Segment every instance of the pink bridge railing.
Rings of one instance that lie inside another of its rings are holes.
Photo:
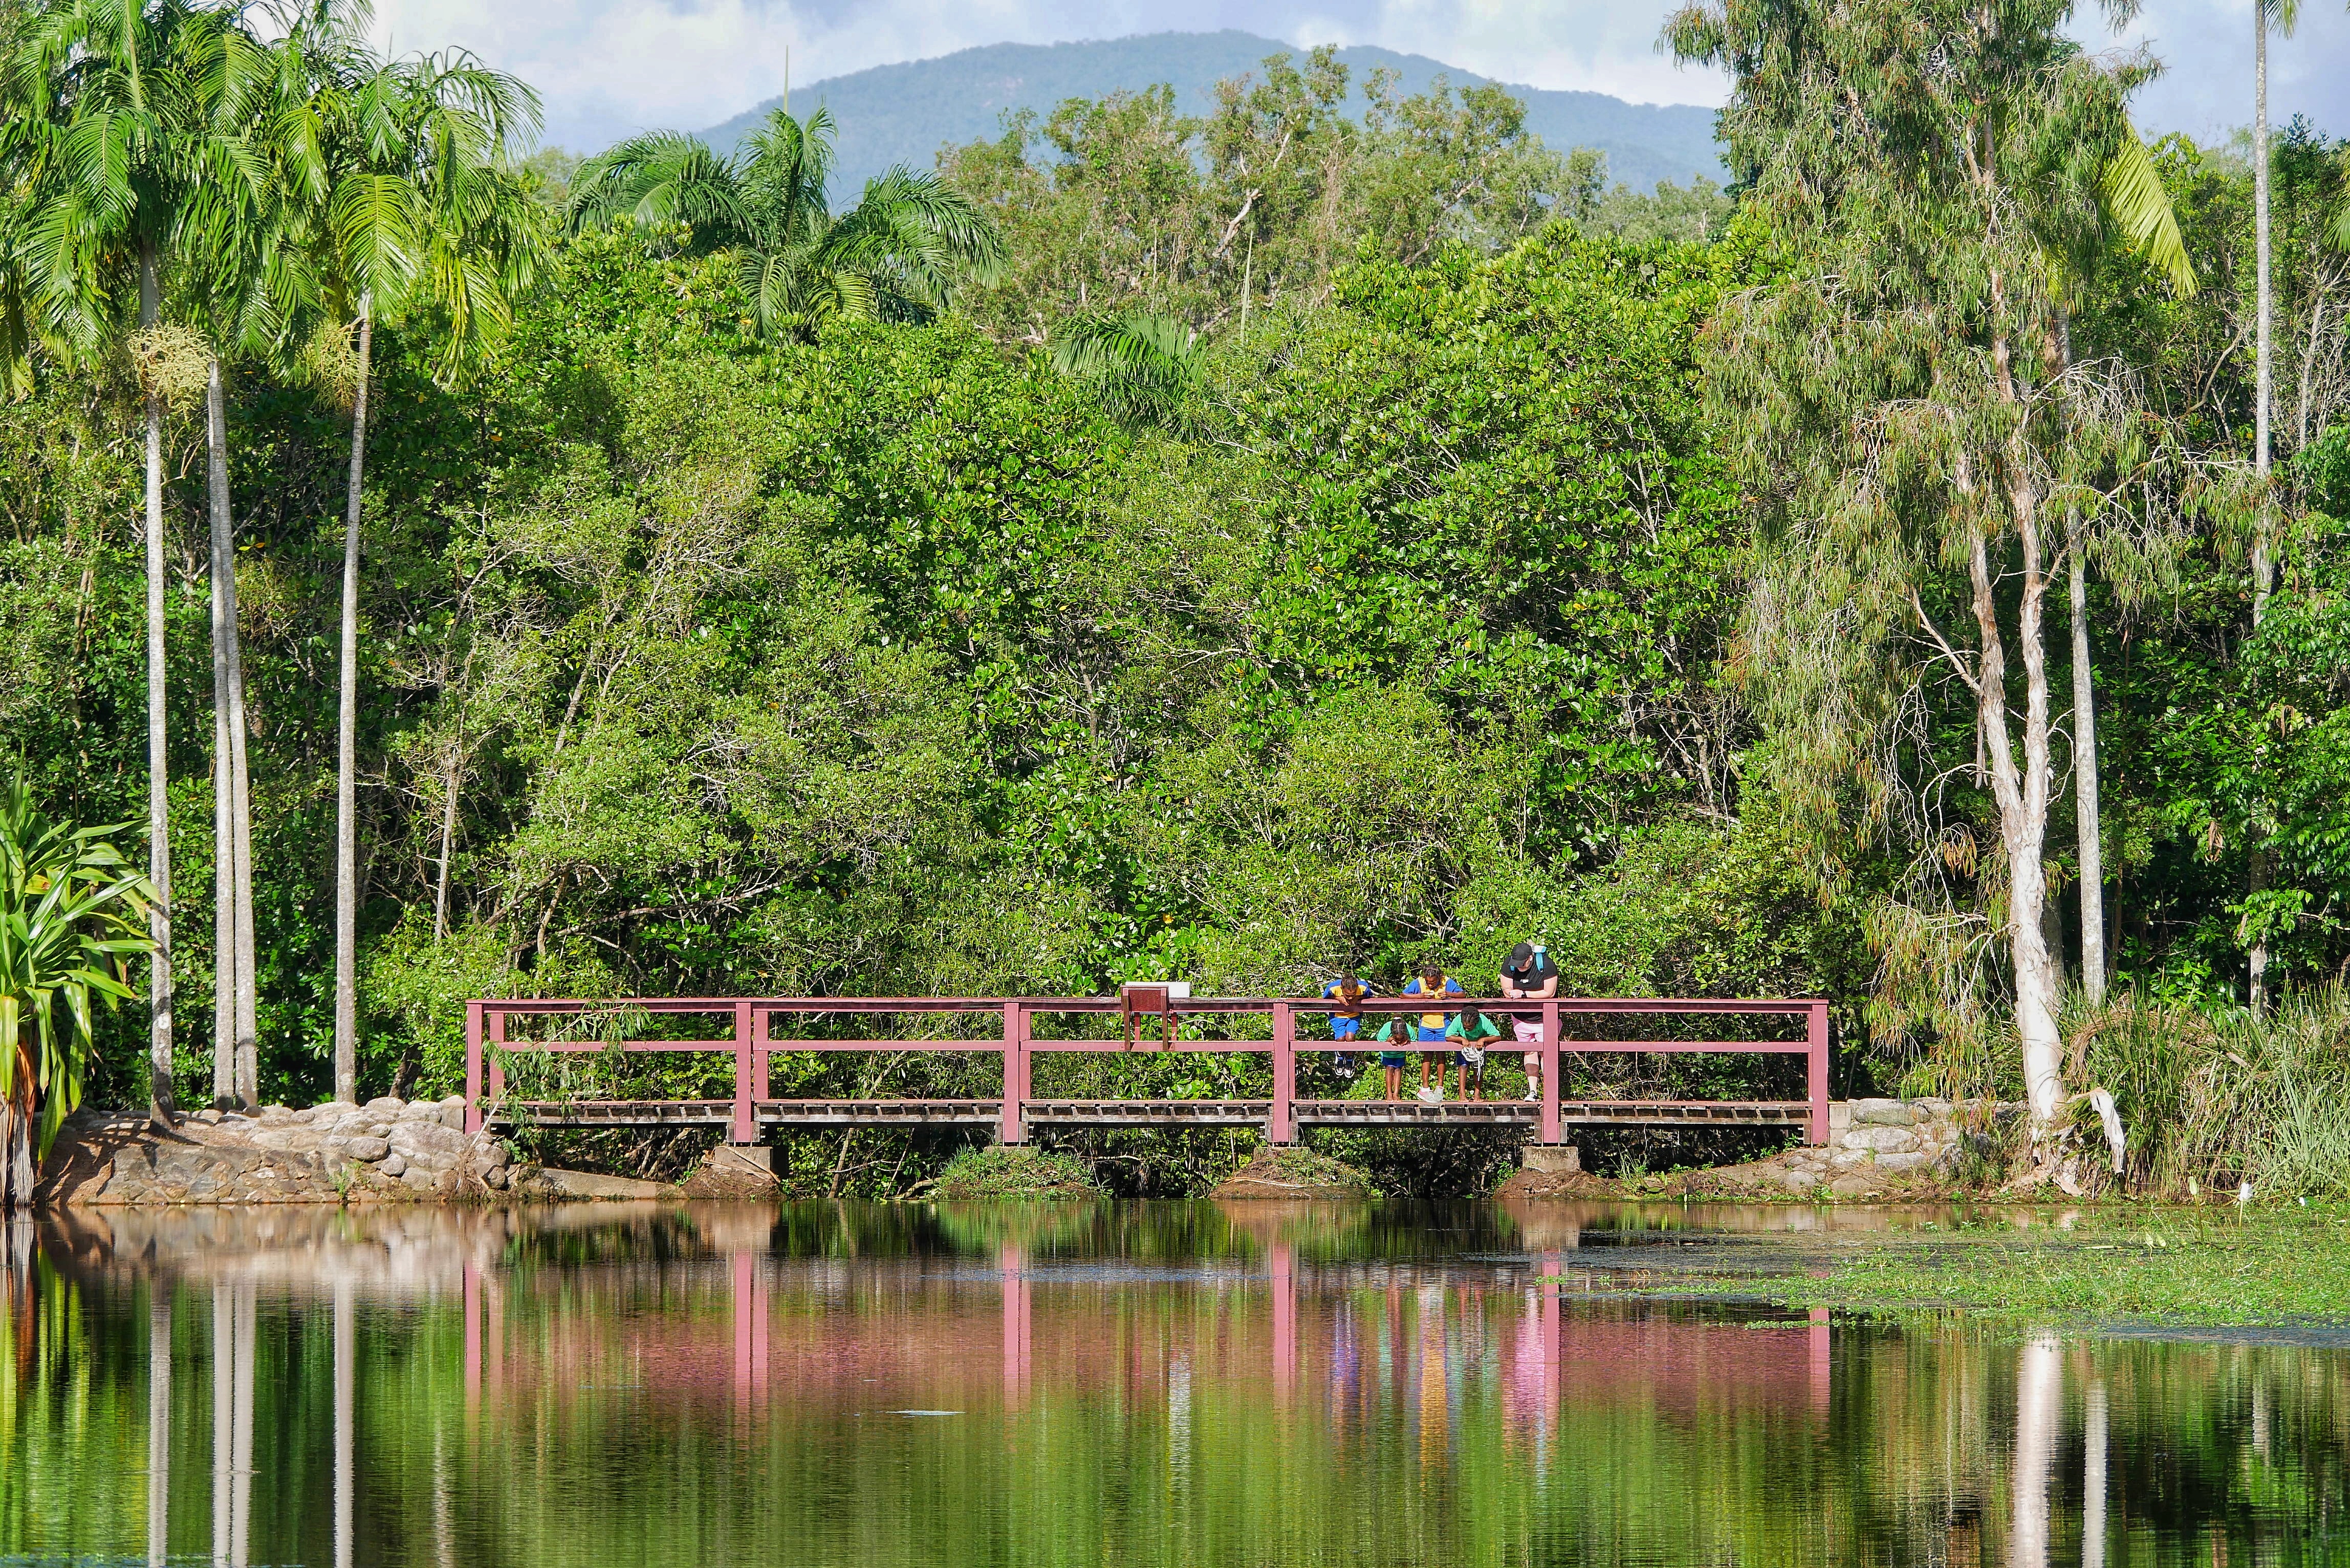
[[[1180,998],[1172,1003],[1181,1019],[1256,1014],[1271,1018],[1270,1038],[1180,1040],[1170,1047],[1151,1040],[1037,1038],[1033,1024],[1041,1016],[1124,1014],[1121,998],[926,998],[480,999],[467,1002],[466,1112],[469,1131],[496,1118],[579,1125],[703,1124],[723,1126],[732,1143],[758,1142],[763,1125],[992,1125],[1005,1143],[1025,1142],[1034,1125],[1263,1125],[1273,1143],[1294,1143],[1300,1125],[1526,1125],[1545,1144],[1559,1144],[1565,1125],[1800,1125],[1814,1145],[1827,1140],[1828,1002],[1818,999],[1561,999],[1505,1004],[1484,998],[1453,998],[1448,1011],[1472,1001],[1505,1027],[1486,1046],[1502,1054],[1538,1052],[1542,1059],[1540,1107],[1510,1102],[1301,1100],[1295,1091],[1300,1054],[1366,1054],[1382,1047],[1371,1039],[1297,1038],[1299,1014],[1318,1020],[1333,1012],[1327,1000],[1299,998]],[[1648,1053],[1799,1054],[1807,1057],[1806,1099],[1798,1101],[1561,1101],[1560,1065],[1567,1055]],[[1030,1064],[1039,1054],[1126,1053],[1270,1054],[1273,1094],[1268,1100],[1050,1100],[1033,1096]],[[733,1089],[729,1099],[509,1103],[503,1064],[507,1053],[597,1054],[615,1050],[627,1054],[730,1053]],[[804,1052],[1002,1054],[1000,1101],[882,1099],[775,1100],[768,1091],[772,1056]],[[510,1039],[511,1020],[582,1014],[612,1017],[633,1012],[728,1018],[726,1037],[685,1040]],[[1571,1022],[1594,1018],[1699,1019],[1769,1016],[1803,1022],[1802,1039],[1566,1038]],[[784,1021],[805,1018],[899,1018],[939,1013],[1000,1017],[999,1037],[806,1038],[784,1031]],[[1376,998],[1360,1004],[1366,1015],[1433,1012],[1433,999]],[[1506,1021],[1540,1015],[1540,1043],[1519,1044]],[[1405,1050],[1440,1049],[1409,1041]]]

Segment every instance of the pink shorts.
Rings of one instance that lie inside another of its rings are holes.
[[[1523,1044],[1538,1046],[1542,1041],[1542,1024],[1539,1017],[1534,1018],[1518,1017],[1513,1020],[1514,1036],[1517,1042]]]

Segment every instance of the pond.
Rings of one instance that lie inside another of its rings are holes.
[[[1875,1210],[1206,1204],[575,1206],[543,1210],[183,1210],[50,1216],[1,1229],[0,1560],[620,1568],[623,1564],[1305,1564],[2284,1563],[2350,1562],[2344,1514],[2350,1353],[2310,1336],[2022,1334],[1955,1316],[1873,1320],[1674,1294],[1695,1270],[1770,1275],[1921,1218]]]

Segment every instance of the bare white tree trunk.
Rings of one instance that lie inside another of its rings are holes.
[[[2063,1366],[2059,1346],[2054,1336],[2043,1335],[2026,1344],[2019,1353],[2010,1552],[2006,1560],[2011,1568],[2046,1568],[2050,1561],[2050,1490],[2060,1432]]]
[[[2077,521],[2071,529],[2069,572],[2073,680],[2074,767],[2080,883],[2079,898],[2082,985],[2087,1001],[2095,1005],[2104,1000],[2108,971],[2105,935],[2098,753],[2095,732],[2093,669],[2087,626],[2085,583],[2085,541]]]
[[[356,932],[359,902],[356,812],[356,733],[358,701],[358,616],[363,469],[371,339],[370,301],[361,296],[357,372],[349,455],[341,604],[337,794],[336,953],[334,1021],[335,1098],[351,1103],[357,1101]]]
[[[2005,641],[2001,628],[1985,539],[1978,529],[1970,551],[1971,587],[1981,650],[1979,667],[1979,711],[2010,875],[2009,932],[2027,1100],[2035,1142],[2053,1127],[2063,1104],[2062,1041],[2057,1021],[2061,985],[2042,925],[2046,892],[2044,853],[2050,789],[2049,699],[2042,617],[2047,586],[2037,530],[2036,499],[2018,470],[2012,487],[2024,566],[2018,641],[2026,683],[2022,766],[2019,769],[2011,741],[2006,695]]]
[[[160,388],[150,388],[145,400],[145,516],[150,878],[157,895],[150,914],[151,955],[150,1016],[151,1123],[161,1128],[173,1124],[177,1116],[174,1044],[168,778],[168,672],[166,638],[165,524],[163,509],[162,397]],[[140,272],[140,320],[142,327],[153,326],[161,311],[156,257],[151,246],[141,252]]]
[[[216,825],[224,830],[218,849],[224,863],[219,891],[225,917],[218,940],[228,959],[228,1033],[230,1076],[225,1094],[250,1107],[258,1104],[256,949],[252,906],[250,796],[235,576],[234,530],[226,447],[224,389],[221,363],[215,357],[210,366],[206,398],[214,615],[215,735],[221,776],[216,777]]]

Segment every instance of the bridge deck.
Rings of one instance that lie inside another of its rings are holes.
[[[754,1110],[759,1125],[773,1127],[998,1127],[1003,1112],[1001,1100],[884,1099],[762,1100]],[[1023,1108],[1030,1127],[1263,1127],[1274,1109],[1270,1099],[1237,1100],[1029,1100]],[[1562,1100],[1560,1121],[1581,1126],[1807,1126],[1811,1106],[1804,1101]],[[1537,1126],[1543,1107],[1532,1101],[1430,1102],[1302,1099],[1293,1103],[1293,1119],[1300,1126]],[[494,1124],[576,1127],[626,1126],[729,1126],[735,1111],[732,1100],[509,1102],[490,1117]]]

